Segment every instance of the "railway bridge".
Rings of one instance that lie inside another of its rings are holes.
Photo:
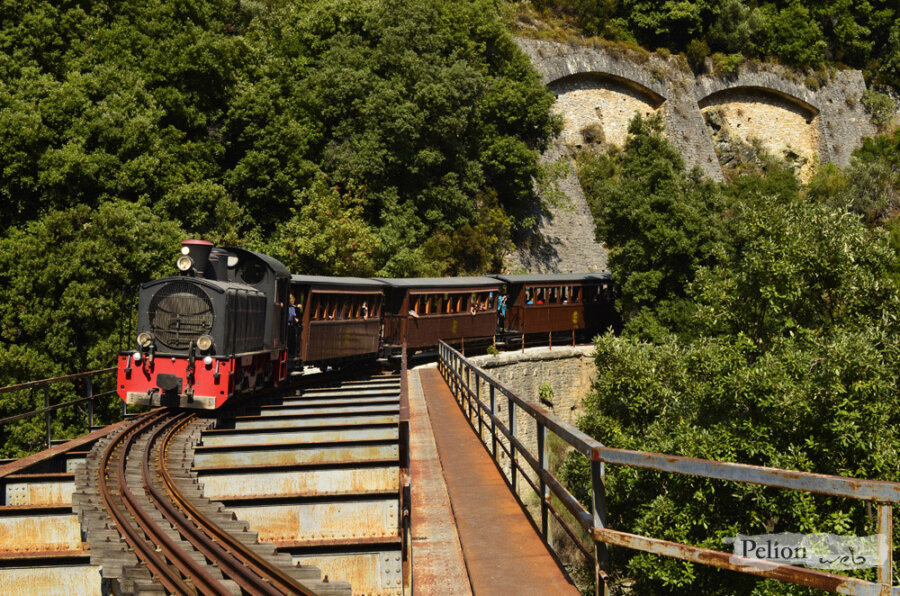
[[[114,399],[114,390],[105,391],[112,368],[3,388],[0,393],[44,392],[45,408],[0,420],[4,426],[31,415],[45,417],[47,450],[0,464],[0,591],[4,594],[210,593],[219,594],[572,594],[608,591],[609,548],[631,549],[846,594],[900,594],[892,584],[892,506],[900,501],[900,484],[828,476],[608,448],[542,408],[535,396],[518,395],[443,341],[436,360],[408,368],[404,351],[399,370],[371,369],[300,375],[289,384],[211,415],[161,410],[128,413],[122,422],[94,428],[93,407],[98,400]],[[609,528],[604,490],[607,466],[631,467],[867,500],[878,510],[880,565],[876,582],[753,559]],[[589,504],[579,502],[556,476],[550,444],[582,453],[590,462],[592,488]],[[74,439],[54,441],[50,433],[52,417],[63,408],[83,408],[89,431]],[[80,394],[51,403],[57,387],[78,387]]]

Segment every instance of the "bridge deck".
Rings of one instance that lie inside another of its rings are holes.
[[[476,594],[579,594],[547,548],[510,491],[497,468],[462,414],[455,399],[436,368],[422,368],[412,372],[413,380],[410,384],[411,408],[415,407],[413,393],[417,374],[420,379],[443,478],[452,508],[452,519],[445,519],[444,524],[455,524],[472,592]],[[424,563],[417,550],[416,537],[426,529],[416,525],[422,519],[413,519],[414,571]],[[427,588],[427,563],[420,571],[424,576],[416,575],[414,582],[417,591]],[[423,428],[412,426],[413,441],[417,440],[416,431],[423,432]],[[451,550],[453,540],[446,540],[443,545]],[[414,497],[415,516],[421,506]],[[432,593],[446,593],[446,583],[443,589]]]

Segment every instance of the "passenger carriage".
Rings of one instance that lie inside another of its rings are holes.
[[[348,358],[375,357],[379,354],[385,284],[367,278],[294,275],[291,279],[291,292],[298,310],[299,326],[289,326],[288,332],[296,335],[296,350],[292,350],[291,357],[303,362],[320,364],[337,363]]]
[[[614,308],[614,287],[609,273],[578,273],[573,274],[519,275],[498,275],[492,276],[506,284],[507,306],[505,325],[506,330],[524,334],[548,334],[556,332],[570,332],[574,335],[594,334],[618,325],[618,318]]]
[[[413,350],[435,347],[440,340],[453,341],[492,337],[497,332],[497,300],[502,283],[497,279],[489,277],[459,277],[455,278],[376,278],[387,284],[384,333],[384,341],[388,349],[400,348],[405,340],[408,348]]]

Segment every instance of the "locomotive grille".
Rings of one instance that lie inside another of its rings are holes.
[[[211,331],[214,318],[213,310],[210,300],[198,286],[184,282],[174,282],[163,287],[152,298],[148,312],[151,331],[160,342],[173,349],[187,349],[198,337]]]

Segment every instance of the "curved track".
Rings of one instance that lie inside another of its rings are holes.
[[[295,579],[216,525],[180,491],[168,462],[169,453],[176,451],[179,436],[196,416],[187,414],[156,411],[139,419],[112,440],[104,451],[99,468],[100,495],[119,532],[156,580],[170,593],[224,595],[242,591],[253,594],[315,594]],[[142,451],[139,474],[135,472],[128,456]],[[164,519],[176,530],[181,539],[173,538],[171,530],[160,523]],[[211,573],[206,561],[213,564],[220,573]]]

